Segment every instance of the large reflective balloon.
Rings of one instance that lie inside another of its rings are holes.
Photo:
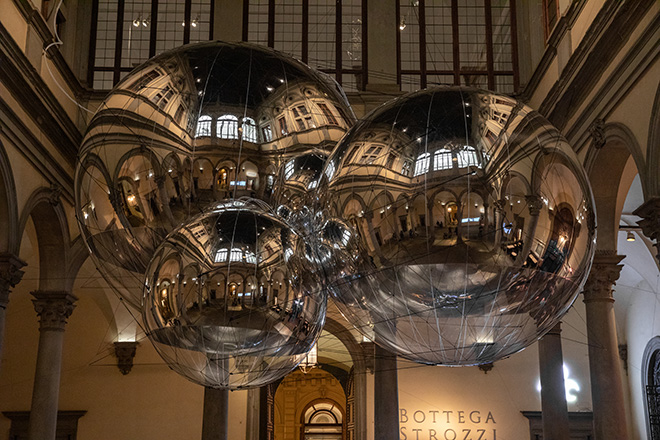
[[[232,389],[261,386],[282,378],[301,362],[320,334],[325,319],[326,297],[315,274],[314,261],[302,237],[271,212],[268,206],[258,201],[241,199],[221,203],[172,232],[158,248],[147,270],[143,315],[148,337],[170,367],[196,383],[217,388]]]
[[[327,220],[320,233],[323,244],[321,255],[326,267],[335,268],[330,284],[341,311],[363,333],[394,353],[412,360],[430,364],[467,365],[492,362],[523,349],[556,324],[573,303],[590,268],[595,245],[594,205],[587,178],[575,155],[561,134],[536,112],[512,98],[480,90],[465,88],[436,88],[413,93],[384,104],[355,125],[328,158],[319,186]]]
[[[317,180],[310,168],[321,168],[321,161],[313,158],[326,155],[354,122],[354,116],[343,92],[332,79],[283,54],[256,45],[211,42],[185,46],[162,54],[145,63],[124,78],[105,100],[90,123],[81,148],[75,181],[77,212],[82,233],[101,272],[112,287],[130,304],[139,308],[145,271],[152,255],[167,234],[218,201],[246,196],[263,200],[289,214],[304,204],[300,193],[314,190]]]

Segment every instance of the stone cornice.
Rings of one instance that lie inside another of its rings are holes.
[[[630,0],[623,2],[619,0],[608,0],[595,18],[584,37],[564,68],[559,79],[554,85],[544,100],[539,109],[557,127],[561,130],[565,127],[566,123],[574,113],[576,108],[575,102],[582,102],[592,90],[619,51],[626,43],[641,18],[654,3],[654,0]]]
[[[570,6],[566,14],[561,17],[554,28],[547,42],[545,51],[540,61],[519,97],[523,101],[528,102],[546,74],[552,62],[557,55],[557,47],[566,34],[572,27],[586,3],[585,1],[573,1]]]
[[[73,295],[64,291],[35,291],[31,293],[35,298],[33,302],[34,307],[40,320],[40,331],[50,330],[57,331],[63,331],[67,322],[67,318],[71,315],[75,307],[75,302],[78,299]]]
[[[20,118],[15,115],[11,108],[4,100],[0,99],[0,130],[19,150],[39,173],[41,173],[50,183],[58,183],[62,188],[62,195],[69,203],[73,204],[73,179],[71,173],[69,173],[55,160],[48,150],[38,138],[28,129]]]
[[[0,80],[22,105],[26,114],[33,116],[54,145],[73,164],[77,155],[78,148],[82,139],[81,133],[59,102],[54,96],[37,71],[11,37],[6,28],[0,22]]]

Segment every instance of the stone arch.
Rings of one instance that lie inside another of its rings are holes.
[[[652,110],[651,112],[648,139],[646,150],[648,176],[648,184],[645,193],[645,200],[651,197],[660,195],[660,148],[657,146],[660,145],[660,85],[656,92]],[[646,181],[647,179],[642,179],[642,182]]]
[[[89,250],[81,234],[72,241],[69,251],[69,259],[67,267],[67,280],[66,291],[72,291],[76,279],[79,271],[89,256]]]
[[[29,198],[23,208],[20,218],[18,233],[22,236],[29,218],[32,219],[36,231],[39,254],[39,290],[55,290],[64,291],[70,283],[63,274],[67,273],[67,266],[70,240],[66,215],[60,200],[60,188],[42,188],[36,190]]]
[[[1,142],[0,143],[0,252],[9,252],[18,255],[20,238],[19,233],[19,222],[16,192],[13,175],[8,157]]]
[[[592,148],[585,160],[585,166],[593,193],[596,210],[598,230],[597,240],[599,249],[616,249],[617,245],[618,218],[624,203],[626,191],[620,192],[622,185],[630,186],[634,177],[627,168],[631,159],[639,175],[645,200],[648,194],[648,181],[641,149],[633,134],[625,125],[618,123],[610,123],[605,125],[605,144],[600,148]],[[619,193],[623,193],[623,197],[619,197]]]
[[[358,195],[353,193],[346,199],[344,201],[341,206],[341,210],[338,212],[342,215],[343,215],[348,205],[351,201],[356,201],[360,206],[362,210],[366,212],[368,209],[366,204],[362,198]]]
[[[140,147],[129,150],[118,160],[114,173],[112,182],[116,182],[120,176],[124,164],[131,158],[141,156],[148,160],[152,167],[155,177],[161,177],[162,173],[161,164],[156,154],[146,147]]]

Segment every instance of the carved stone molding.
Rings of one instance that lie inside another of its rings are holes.
[[[654,245],[657,250],[656,257],[660,263],[660,197],[653,197],[636,209],[633,213],[643,219],[637,222],[642,229],[643,234],[650,239],[655,241]]]
[[[525,198],[529,212],[531,216],[538,216],[543,206],[543,201],[541,197],[537,195],[526,195]]]
[[[501,213],[504,211],[504,207],[506,206],[507,202],[507,200],[503,198],[504,199],[499,199],[493,202],[493,205],[496,212]]]
[[[137,346],[140,344],[136,341],[124,341],[120,342],[114,342],[115,351],[115,355],[117,358],[117,365],[120,371],[123,375],[127,375],[131,370],[133,366],[133,362],[136,352]]]
[[[592,140],[592,144],[594,148],[599,149],[603,147],[606,143],[605,127],[605,123],[603,119],[595,119],[592,123],[589,128],[589,132],[591,136]]]
[[[49,203],[53,206],[58,206],[61,202],[62,188],[61,186],[56,184],[52,184],[50,187],[50,191],[48,195],[48,199]]]
[[[0,308],[6,308],[10,291],[14,287],[20,282],[24,273],[21,269],[27,264],[12,254],[8,253],[0,253]]]
[[[617,255],[615,251],[611,250],[601,251],[597,250],[594,258],[592,267],[583,291],[585,303],[593,301],[614,301],[612,295],[612,288],[619,277],[623,265],[618,263],[626,257],[622,255]]]
[[[63,331],[67,322],[67,318],[71,315],[75,307],[75,301],[77,301],[77,297],[65,291],[36,291],[31,293],[35,298],[33,302],[34,307],[40,320],[40,331],[48,330]]]

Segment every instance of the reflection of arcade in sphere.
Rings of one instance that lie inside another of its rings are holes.
[[[492,362],[525,348],[557,323],[574,301],[590,267],[595,245],[594,205],[586,176],[573,152],[559,132],[533,110],[512,98],[470,88],[439,88],[413,93],[385,104],[354,125],[328,158],[319,187],[330,220],[321,233],[328,267],[335,269],[330,286],[340,309],[361,332],[394,353],[425,364],[466,365]]]
[[[185,46],[162,54],[143,64],[123,79],[105,100],[91,122],[81,147],[76,179],[76,201],[81,230],[97,266],[110,285],[130,305],[139,309],[145,269],[155,249],[169,232],[218,201],[246,196],[266,201],[273,207],[283,206],[282,211],[292,212],[304,204],[307,191],[314,191],[319,176],[309,168],[320,169],[325,156],[354,122],[354,116],[343,93],[332,79],[283,54],[256,45],[211,42]]]
[[[326,297],[314,275],[302,238],[269,211],[263,203],[249,200],[238,200],[220,204],[172,232],[157,250],[147,270],[147,284],[143,308],[143,316],[148,336],[160,354],[171,368],[196,383],[217,388],[235,389],[264,385],[282,378],[301,361],[317,339],[325,319]]]

